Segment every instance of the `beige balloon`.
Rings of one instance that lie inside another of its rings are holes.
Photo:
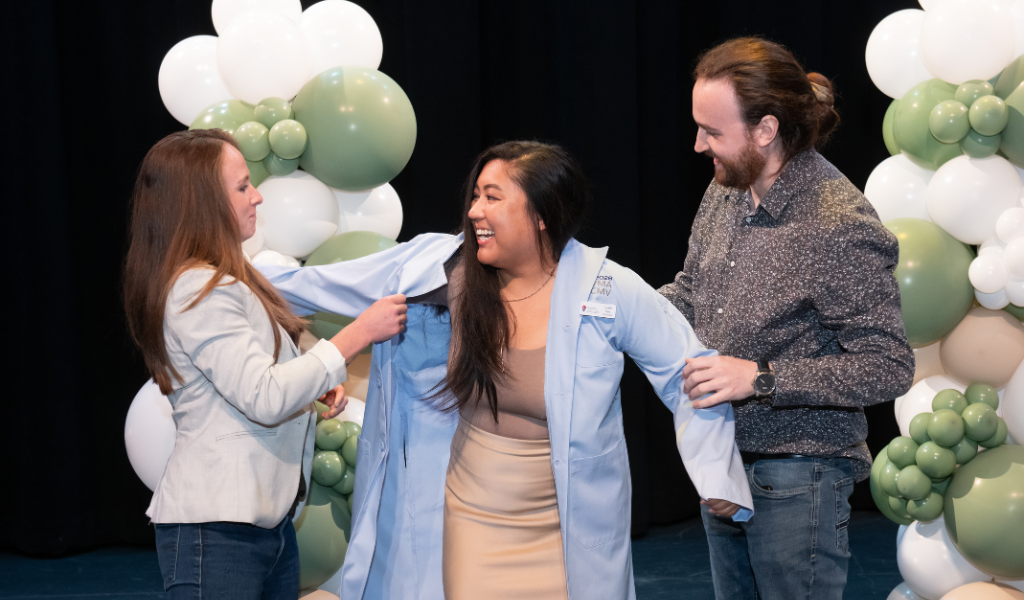
[[[339,596],[326,591],[318,589],[312,590],[304,590],[299,592],[299,597],[305,600],[339,600]]]
[[[918,348],[913,349],[915,360],[915,373],[913,383],[915,384],[928,377],[936,375],[942,375],[946,374],[941,362],[940,355],[940,350],[941,342],[934,342],[934,343]]]
[[[1024,593],[1011,587],[998,583],[980,582],[976,582],[961,586],[953,590],[942,596],[940,600],[1024,600]]]
[[[359,354],[352,362],[347,365],[347,370],[348,378],[344,384],[348,396],[361,399],[365,399],[368,393],[371,358],[371,354]]]
[[[948,375],[965,384],[983,382],[998,388],[1004,387],[1024,358],[1024,325],[1006,312],[974,307],[963,319],[941,342],[940,355],[942,366]]]

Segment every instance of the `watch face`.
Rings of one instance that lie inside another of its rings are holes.
[[[757,395],[762,396],[769,395],[774,391],[776,383],[774,374],[770,373],[761,373],[754,379],[754,390]]]

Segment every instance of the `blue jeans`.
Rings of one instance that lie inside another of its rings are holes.
[[[290,516],[273,529],[265,529],[246,524],[216,522],[192,524],[156,524],[157,557],[169,600],[214,598],[222,600],[297,598],[299,589],[299,559],[295,533]]]
[[[701,509],[710,549],[713,582],[717,600],[841,600],[846,582],[850,553],[847,527],[850,519],[849,499],[856,481],[850,458],[795,458],[763,460],[745,466],[754,502],[754,515],[748,523],[738,523],[709,514],[705,506]]]

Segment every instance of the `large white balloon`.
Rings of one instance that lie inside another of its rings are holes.
[[[957,85],[969,80],[978,79],[987,80],[997,75],[1016,55],[1015,27],[1009,4],[1002,0],[944,0],[927,10],[920,38],[921,56],[926,67],[933,76]]]
[[[352,421],[362,426],[364,418],[366,404],[364,400],[355,397],[349,399],[345,409],[334,418],[343,421]]]
[[[142,386],[134,398],[127,413],[124,436],[127,453],[131,464],[135,472],[150,490],[154,490],[163,474],[174,447],[176,428],[172,416],[172,408],[168,399],[160,391],[156,383],[151,379]]]
[[[1024,365],[1018,367],[1005,388],[1002,400],[998,411],[1006,422],[1010,434],[1015,440],[1024,441]]]
[[[383,50],[383,44],[380,32],[372,17],[361,7],[346,0],[321,0],[304,11],[300,23],[301,29],[310,47],[312,58],[312,73],[317,74],[334,67],[353,65],[376,69],[380,66]]]
[[[902,582],[892,590],[886,600],[927,600],[909,588],[905,582]]]
[[[951,378],[944,375],[935,375],[920,381],[911,388],[906,395],[896,399],[894,410],[900,430],[902,436],[909,436],[909,424],[913,417],[922,412],[932,412],[932,401],[937,393],[946,389],[955,389],[963,393],[966,387]]]
[[[1004,158],[997,156],[979,159],[962,155],[944,163],[930,180],[927,198],[927,208],[933,222],[962,242],[970,244],[980,244],[995,234],[995,225],[1000,215],[1008,209],[1020,206],[1018,198],[1023,185],[1015,168]]]
[[[1008,243],[1018,238],[1024,237],[1024,208],[1017,206],[1004,211],[999,217],[996,224],[996,233],[999,239],[1004,243]]]
[[[282,254],[273,250],[268,249],[255,254],[251,259],[252,264],[257,265],[271,265],[287,267],[297,267],[301,266],[300,262],[293,257]]]
[[[970,282],[978,292],[985,294],[993,294],[1003,289],[1008,282],[1009,274],[1002,256],[991,254],[976,257],[971,263],[968,272]]]
[[[267,97],[293,98],[309,79],[311,66],[311,55],[308,46],[296,22],[281,13],[266,9],[254,9],[243,12],[230,22],[219,38],[217,53],[219,71],[228,89],[234,97],[255,105]]]
[[[253,236],[247,240],[243,241],[242,246],[243,251],[250,257],[254,257],[264,249],[265,237],[263,233],[264,221],[261,215],[257,214],[257,219],[255,232]]]
[[[878,214],[880,220],[884,222],[896,218],[916,218],[931,221],[927,208],[927,195],[929,183],[935,172],[918,166],[902,153],[886,159],[875,168],[869,177],[864,189],[865,195]]]
[[[337,231],[339,216],[338,204],[330,188],[311,175],[301,170],[297,170],[289,175],[268,177],[258,188],[264,201],[256,210],[265,219],[263,231],[266,247],[288,256],[303,257],[308,255]]]
[[[1015,34],[1015,57],[1024,54],[1024,0],[1016,0],[1011,5],[1010,12],[1014,24]]]
[[[941,517],[935,521],[925,524],[916,521],[910,525],[897,546],[897,562],[900,573],[908,587],[916,593],[926,598],[936,599],[956,588],[968,583],[992,580],[991,576],[977,569],[961,556],[952,543],[945,528],[944,519]]]
[[[386,184],[368,191],[351,193],[332,188],[338,204],[340,215],[338,234],[353,231],[371,231],[393,240],[397,239],[403,223],[403,210],[399,197],[391,185]]]
[[[921,58],[919,50],[919,41],[925,18],[925,11],[916,9],[904,9],[891,14],[880,22],[871,33],[867,43],[865,56],[868,73],[876,87],[890,97],[900,99],[912,86],[932,78]]]
[[[222,35],[233,19],[248,10],[260,8],[269,10],[283,14],[298,23],[302,15],[302,9],[300,0],[212,0],[211,14],[215,30]]]
[[[217,38],[213,36],[199,35],[184,39],[171,48],[162,61],[158,75],[158,86],[161,98],[165,106],[174,118],[183,124],[190,125],[202,110],[215,103],[233,98],[218,73],[217,60]]]

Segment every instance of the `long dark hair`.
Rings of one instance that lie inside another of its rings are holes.
[[[211,266],[216,272],[185,310],[193,308],[226,277],[246,284],[263,305],[272,321],[281,325],[296,342],[304,323],[291,312],[284,300],[262,275],[247,262],[241,248],[241,233],[228,199],[221,169],[225,145],[238,146],[230,134],[218,129],[176,132],[157,142],[143,160],[135,185],[130,228],[130,244],[124,267],[124,304],[130,332],[143,355],[148,370],[164,395],[173,392],[171,376],[181,381],[181,377],[170,363],[163,334],[164,314],[168,295],[179,275],[191,267]],[[273,327],[276,359],[281,347],[279,328]]]
[[[450,300],[452,331],[447,377],[442,392],[452,392],[456,401],[446,409],[454,410],[485,397],[496,420],[498,407],[495,382],[503,373],[503,350],[507,349],[515,327],[502,300],[498,269],[480,263],[477,258],[478,247],[473,223],[468,214],[474,199],[474,188],[481,172],[488,163],[496,160],[504,162],[509,176],[523,191],[527,199],[527,214],[534,223],[539,251],[557,263],[565,246],[580,228],[589,198],[588,185],[577,162],[561,147],[534,141],[510,141],[489,148],[478,156],[466,181],[464,193],[463,228],[465,235],[459,268],[463,275],[459,288]],[[538,227],[541,219],[545,225],[544,231]]]

